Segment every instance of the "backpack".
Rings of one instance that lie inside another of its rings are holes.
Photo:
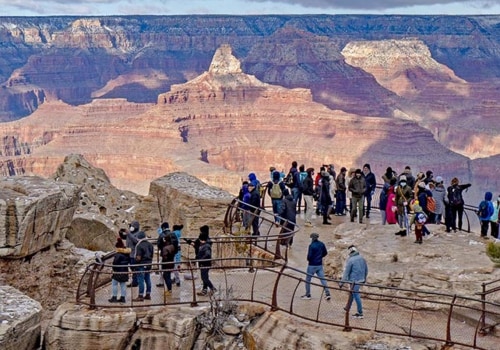
[[[270,197],[273,199],[281,199],[283,194],[282,191],[281,186],[281,182],[275,183],[273,182],[270,192]]]
[[[479,208],[477,212],[477,214],[480,218],[484,219],[488,218],[488,204],[486,201],[482,201],[479,206]]]
[[[172,244],[175,247],[174,252],[174,256],[178,252],[180,248],[180,244],[176,234],[173,232],[169,231],[165,236],[165,241],[168,235],[169,238],[170,236],[170,240]]]
[[[294,177],[292,173],[290,171],[286,177],[285,177],[283,181],[285,184],[287,186],[291,188],[295,187],[294,186]]]
[[[450,190],[449,197],[449,201],[450,205],[454,206],[458,206],[464,203],[461,195],[461,190],[458,188],[451,188]]]
[[[436,211],[436,202],[434,198],[430,196],[427,196],[427,210],[432,213],[435,213]]]

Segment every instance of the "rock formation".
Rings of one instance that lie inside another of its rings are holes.
[[[1,309],[0,318],[0,344],[3,350],[35,349],[39,347],[41,336],[41,317],[42,309],[40,303],[28,297],[17,290],[9,286],[1,285],[0,290]]]
[[[16,177],[0,178],[0,228],[0,256],[7,256],[11,258],[22,258],[35,254],[40,251],[46,249],[62,240],[65,236],[74,213],[77,208],[78,194],[81,188],[65,183],[58,183],[33,176],[26,176],[22,177]]]

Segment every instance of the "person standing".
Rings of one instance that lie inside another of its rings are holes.
[[[405,175],[401,175],[399,178],[399,184],[396,189],[395,198],[396,203],[397,207],[397,217],[400,231],[396,232],[395,235],[406,236],[408,233],[410,228],[409,225],[408,212],[409,214],[409,203],[413,195],[411,187],[407,184],[407,180]]]
[[[140,226],[139,221],[132,221],[129,227],[126,238],[126,247],[131,250],[130,259],[130,270],[133,272],[135,271],[135,258],[136,246],[139,240],[138,240],[137,236],[139,232]],[[138,287],[137,277],[137,273],[132,273],[132,282],[126,286],[131,287]]]
[[[336,179],[337,190],[336,195],[337,196],[336,201],[336,205],[335,207],[337,216],[341,216],[345,215],[346,209],[346,177],[347,169],[344,167],[342,167],[341,170]]]
[[[111,303],[117,303],[115,302],[126,303],[126,284],[128,280],[128,265],[130,261],[130,248],[126,248],[122,238],[118,237],[115,245],[116,253],[113,260],[112,291],[112,297],[108,301]],[[118,284],[120,287],[120,299],[117,298],[118,292]]]
[[[282,229],[280,234],[286,237],[280,241],[291,248],[293,241],[293,235],[290,235],[295,228],[296,220],[296,204],[293,198],[288,189],[285,189],[284,193],[284,197],[280,213]]]
[[[436,186],[431,190],[433,199],[434,197],[436,204],[434,222],[432,222],[436,224],[440,224],[445,212],[445,204],[446,190],[443,184],[443,178],[440,176],[436,176]]]
[[[140,302],[151,299],[151,279],[150,274],[151,266],[153,259],[154,251],[154,247],[152,243],[147,240],[146,234],[142,231],[138,233],[137,237],[139,240],[136,246],[135,253],[135,263],[140,265],[136,265],[138,287],[139,289],[139,293],[137,298],[132,300],[136,302]],[[144,296],[144,291],[146,293]]]
[[[363,173],[366,184],[365,193],[364,191],[364,196],[366,200],[366,205],[365,210],[364,212],[367,219],[370,217],[371,204],[372,200],[372,196],[374,195],[376,187],[376,178],[372,171],[371,173],[371,167],[368,163],[363,166]]]
[[[201,261],[199,261],[200,273],[203,284],[202,289],[197,295],[202,296],[207,296],[210,288],[210,293],[213,294],[216,290],[209,278],[209,271],[211,266],[212,252],[211,247],[212,243],[209,237],[208,226],[205,225],[200,228],[199,241],[199,247],[197,251],[196,259]]]
[[[499,236],[499,219],[500,199],[500,195],[499,195],[496,201],[493,202],[494,213],[491,217],[490,221],[491,229],[491,234],[498,242]]]
[[[361,169],[356,169],[354,177],[350,180],[348,188],[352,195],[352,210],[350,216],[351,222],[353,222],[357,214],[358,218],[358,222],[362,224],[363,208],[364,198],[364,194],[366,190],[366,180],[362,177],[362,173]]]
[[[449,186],[447,190],[448,202],[450,207],[451,213],[451,227],[456,233],[457,226],[456,222],[458,218],[458,230],[462,231],[463,218],[464,206],[464,202],[462,192],[471,186],[471,183],[465,184],[459,184],[459,179],[455,176],[451,181],[451,186]],[[450,228],[448,226],[446,232],[450,232]]]
[[[184,226],[182,224],[180,225],[174,225],[173,228],[173,233],[177,238],[178,247],[177,248],[177,253],[175,254],[174,263],[175,261],[174,268],[174,277],[175,283],[177,287],[180,287],[181,283],[180,278],[180,274],[179,272],[182,255],[180,243],[180,241],[182,234],[182,230]]]
[[[485,193],[484,200],[479,204],[477,213],[480,221],[481,227],[481,238],[487,238],[487,234],[490,223],[491,217],[494,215],[495,211],[493,204],[491,201],[493,197],[493,193],[489,191]]]
[[[174,268],[174,260],[176,252],[178,247],[176,247],[172,241],[172,237],[173,233],[169,232],[169,233],[162,237],[163,243],[161,253],[162,261],[163,279],[165,283],[166,289],[164,293],[165,297],[170,297],[172,294],[172,284],[171,273]]]
[[[303,195],[305,203],[305,221],[304,226],[313,227],[312,220],[312,216],[314,208],[313,206],[314,184],[313,176],[314,172],[314,168],[308,168],[306,172],[306,176],[303,182]]]
[[[283,181],[281,181],[280,172],[275,170],[272,174],[272,180],[268,182],[267,187],[267,192],[271,199],[273,214],[274,212],[274,219],[277,226],[279,223],[279,216],[281,209],[283,198],[283,194],[286,188],[286,187]]]
[[[348,303],[344,310],[348,312],[352,305],[353,299],[356,303],[357,307],[357,311],[352,317],[363,319],[364,317],[361,298],[359,291],[362,283],[366,283],[368,272],[368,267],[365,259],[360,254],[357,248],[353,245],[348,247],[349,256],[347,260],[342,279],[339,283],[339,287],[342,288],[345,283],[351,283],[351,294],[349,297]]]
[[[322,171],[320,183],[320,189],[321,189],[320,193],[319,202],[321,207],[321,211],[323,218],[323,225],[331,225],[331,222],[328,221],[331,206],[333,202],[330,193],[330,174],[326,171]]]
[[[250,219],[252,227],[252,235],[256,236],[260,235],[259,228],[260,202],[260,196],[258,188],[258,183],[254,181],[248,183],[248,189],[250,194],[249,199],[249,211],[252,213]]]
[[[323,259],[328,253],[326,247],[324,243],[318,240],[320,234],[316,233],[311,233],[310,238],[311,238],[311,242],[308,249],[307,260],[308,261],[307,274],[305,284],[305,295],[301,296],[301,299],[306,300],[311,300],[311,295],[310,286],[312,277],[316,274],[320,280],[320,281],[323,286],[325,294],[325,298],[328,302],[331,298],[330,290],[325,279],[323,264]]]

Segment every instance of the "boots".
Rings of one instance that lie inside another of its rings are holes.
[[[108,302],[113,303],[119,302],[118,301],[116,296],[112,296],[112,298],[108,300]]]
[[[118,301],[118,302],[123,303],[127,302],[126,301],[124,296],[120,297],[120,299]]]

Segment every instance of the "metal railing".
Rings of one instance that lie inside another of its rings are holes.
[[[495,326],[491,320],[500,320],[500,305],[483,299],[468,298],[450,294],[421,291],[368,284],[363,284],[360,294],[363,300],[365,315],[363,320],[352,320],[345,310],[348,301],[352,296],[352,290],[339,288],[338,280],[326,278],[331,295],[331,301],[324,300],[324,289],[317,277],[311,281],[312,300],[302,300],[300,296],[305,288],[306,273],[287,265],[283,262],[255,258],[251,258],[253,268],[251,272],[246,266],[250,258],[213,259],[209,277],[218,291],[210,297],[197,296],[200,268],[195,260],[183,265],[179,272],[185,276],[182,289],[174,289],[172,296],[164,294],[164,288],[152,287],[151,300],[144,302],[136,302],[130,294],[126,303],[109,303],[110,292],[109,283],[112,273],[111,256],[103,257],[102,263],[94,263],[88,266],[78,288],[77,303],[84,304],[94,308],[133,308],[187,304],[194,306],[214,300],[243,301],[264,304],[274,311],[280,310],[294,316],[315,322],[343,328],[346,331],[356,329],[443,342],[449,345],[455,344],[478,349],[491,349],[497,338],[483,336]],[[460,318],[462,314],[478,315],[465,323]],[[163,272],[161,264],[151,264],[152,271]]]
[[[366,313],[364,320],[352,320],[344,310],[353,291],[339,288],[337,280],[326,278],[332,299],[327,302],[323,297],[325,292],[317,277],[311,283],[313,294],[318,296],[311,300],[300,300],[301,291],[305,286],[306,272],[287,265],[287,242],[295,233],[298,227],[292,232],[284,226],[285,220],[276,228],[274,214],[262,208],[252,216],[259,221],[260,236],[253,236],[241,225],[242,203],[235,198],[228,206],[224,222],[226,236],[212,237],[214,253],[210,270],[211,279],[219,292],[209,298],[197,295],[200,270],[197,260],[189,259],[190,251],[182,262],[179,273],[185,277],[181,288],[173,290],[173,296],[165,295],[165,288],[152,287],[151,299],[144,302],[134,301],[132,293],[137,289],[128,289],[127,303],[109,303],[113,253],[103,256],[101,261],[90,264],[81,278],[77,291],[76,302],[94,308],[139,308],[143,307],[188,304],[192,306],[210,302],[211,297],[231,301],[246,301],[259,303],[269,306],[271,310],[279,310],[306,320],[341,327],[347,331],[354,329],[371,330],[381,333],[439,341],[479,349],[494,349],[498,338],[483,335],[491,334],[500,321],[500,304],[494,302],[490,295],[500,290],[495,284],[500,281],[485,283],[479,299],[448,294],[398,288],[368,284],[363,284],[361,293]],[[149,264],[153,279],[167,270],[162,269],[161,263]],[[280,253],[279,248],[284,241],[285,253]],[[469,316],[464,320],[464,314]]]

